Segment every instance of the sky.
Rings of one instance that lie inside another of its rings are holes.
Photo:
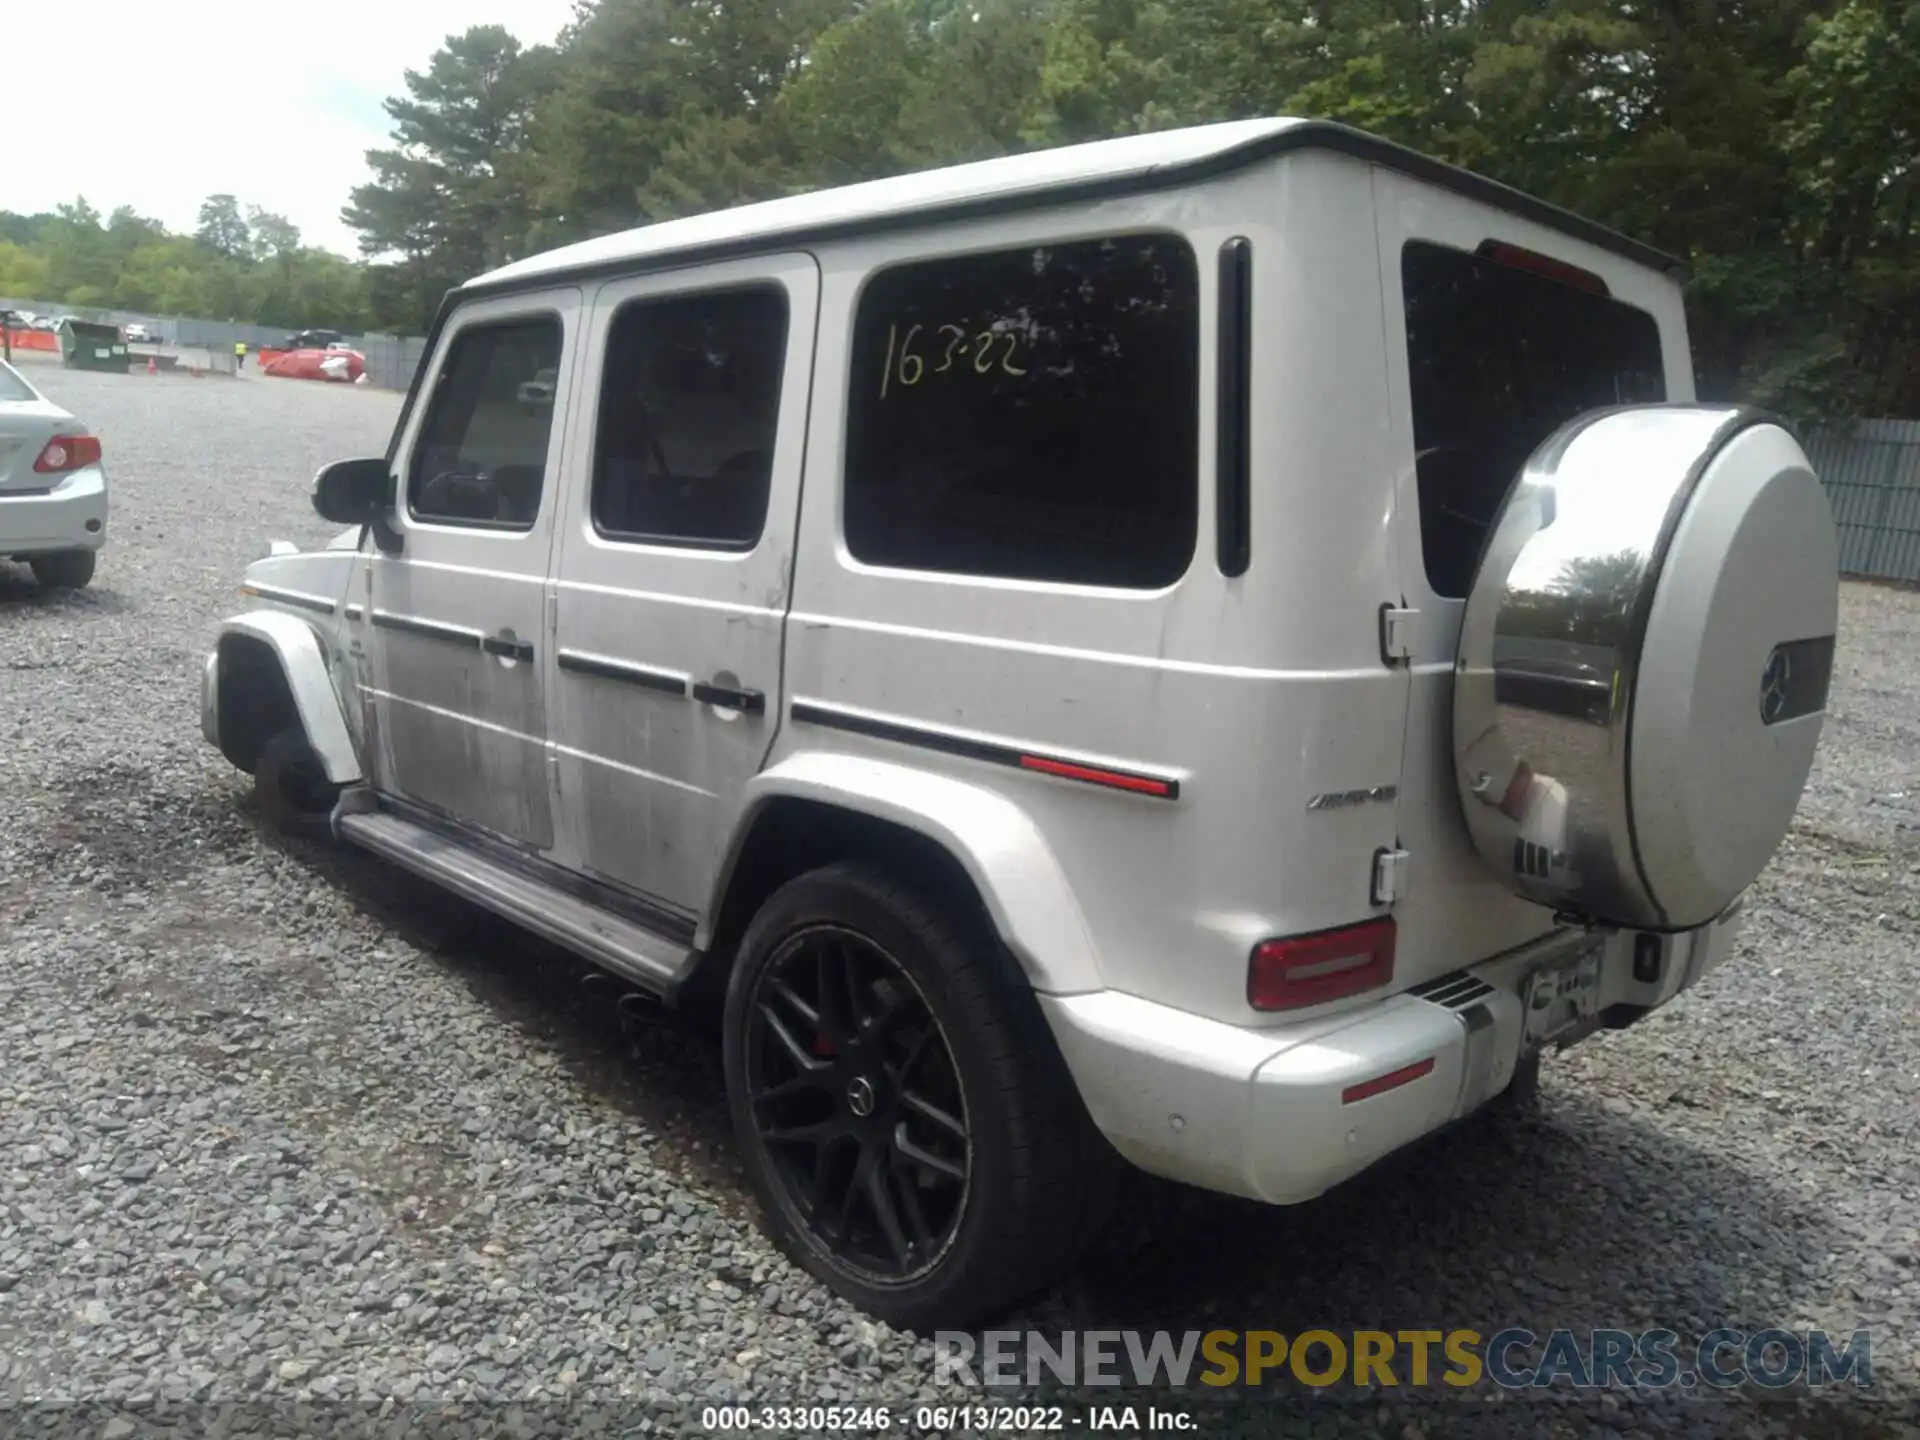
[[[356,236],[338,220],[350,190],[368,177],[363,152],[387,143],[389,124],[380,102],[404,90],[404,71],[424,68],[446,36],[477,24],[501,23],[525,43],[550,43],[573,12],[574,0],[97,0],[0,0],[12,101],[0,169],[0,209],[33,214],[83,194],[104,216],[123,203],[179,232],[192,232],[202,199],[222,192],[292,219],[307,243],[357,257]],[[48,95],[30,111],[20,106],[28,73],[45,75]],[[82,75],[101,83],[82,90]]]

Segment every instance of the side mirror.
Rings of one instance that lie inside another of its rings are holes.
[[[367,525],[392,508],[394,487],[387,461],[383,457],[334,462],[322,468],[313,481],[312,502],[317,513],[331,522],[350,525]]]

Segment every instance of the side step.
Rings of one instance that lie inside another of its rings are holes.
[[[636,985],[657,994],[668,994],[682,977],[693,955],[686,947],[532,877],[519,873],[408,819],[378,810],[335,814],[337,834],[600,965]]]

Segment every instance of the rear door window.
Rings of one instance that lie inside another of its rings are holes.
[[[788,311],[785,291],[763,284],[745,289],[629,301],[615,313],[607,342],[591,498],[593,520],[601,534],[616,538],[701,548],[752,549],[765,523],[787,342]]]
[[[852,556],[870,564],[973,575],[1139,588],[1167,586],[1185,574],[1195,548],[1198,499],[1198,268],[1191,248],[1180,238],[1152,233],[905,263],[874,275],[860,299],[855,325],[845,484],[845,534]]]
[[[1666,392],[1658,326],[1649,313],[1608,296],[1596,276],[1538,274],[1509,261],[1416,240],[1403,246],[1401,267],[1423,555],[1428,582],[1439,596],[1463,598],[1472,582],[1484,539],[1513,480],[1531,453],[1561,425],[1590,409],[1665,400]]]

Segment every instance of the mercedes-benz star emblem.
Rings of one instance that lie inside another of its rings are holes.
[[[863,1118],[871,1115],[875,1109],[876,1095],[872,1084],[865,1076],[857,1076],[850,1082],[847,1092],[847,1099],[850,1108],[855,1115]]]
[[[1763,674],[1760,692],[1760,707],[1763,723],[1771,725],[1780,718],[1787,705],[1789,684],[1791,677],[1791,663],[1785,648],[1776,648],[1772,653]]]

